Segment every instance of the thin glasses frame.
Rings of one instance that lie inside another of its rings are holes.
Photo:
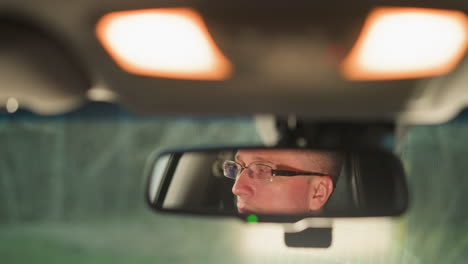
[[[283,170],[279,170],[275,169],[272,167],[264,164],[258,163],[253,163],[247,166],[243,166],[243,165],[235,161],[230,160],[226,160],[223,164],[223,173],[225,177],[232,179],[236,179],[245,169],[249,169],[249,167],[255,165],[259,165],[267,167],[271,169],[271,176],[284,176],[288,177],[297,176],[327,176],[327,174],[320,173],[316,172],[301,171]],[[230,177],[226,171],[227,164],[231,164],[234,165],[234,164],[241,168],[241,169],[237,174],[235,177]]]

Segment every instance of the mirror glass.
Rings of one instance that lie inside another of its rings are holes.
[[[224,149],[193,151],[174,151],[161,154],[153,161],[150,171],[148,187],[148,201],[156,210],[192,213],[230,215],[295,215],[328,217],[379,216],[394,216],[403,213],[407,206],[407,189],[404,172],[398,158],[391,153],[382,150],[362,151],[345,151],[314,149],[244,148],[240,149]]]

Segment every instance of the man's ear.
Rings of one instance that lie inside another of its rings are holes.
[[[309,196],[309,201],[308,203],[310,211],[317,211],[321,209],[325,204],[333,191],[333,182],[331,178],[327,176],[317,177],[310,182]]]

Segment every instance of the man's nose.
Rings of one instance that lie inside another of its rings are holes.
[[[244,169],[237,177],[235,183],[232,188],[232,191],[234,195],[239,196],[244,198],[248,198],[254,195],[255,191],[255,187],[253,183],[253,179],[249,176],[248,169]]]

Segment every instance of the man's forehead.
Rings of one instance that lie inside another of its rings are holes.
[[[258,150],[252,149],[254,150],[239,150],[236,155],[236,159],[242,161],[260,160],[274,162],[281,162],[286,161],[292,159],[296,160],[301,157],[307,157],[308,153],[303,151],[293,150]]]

